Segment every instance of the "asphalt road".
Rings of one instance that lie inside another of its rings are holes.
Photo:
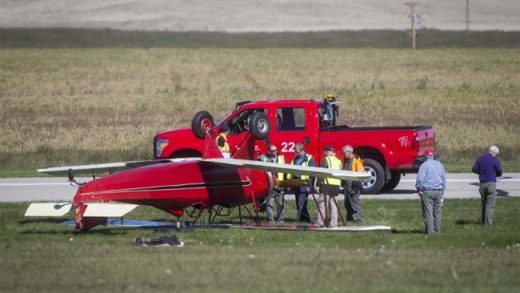
[[[76,189],[76,188],[67,183],[65,178],[0,178],[0,202],[48,201],[71,201]],[[478,187],[478,180],[475,174],[467,173],[452,173],[447,174],[448,180],[448,187],[444,198],[479,198]],[[384,199],[418,199],[415,189],[415,174],[408,174],[402,178],[400,183],[395,190],[389,193],[377,195],[361,195],[365,199],[371,198]],[[507,173],[498,180],[497,187],[499,196],[509,196],[520,197],[520,173]],[[87,180],[79,177],[78,181]],[[290,194],[287,199],[292,199]]]

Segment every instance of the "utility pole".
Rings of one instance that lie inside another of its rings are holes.
[[[410,3],[406,3],[405,5],[409,5],[411,9],[411,17],[410,15],[411,21],[411,29],[412,45],[412,49],[415,50],[416,48],[416,37],[415,18],[415,6],[416,4],[414,0],[410,0]]]
[[[470,28],[470,15],[469,0],[466,0],[466,31],[469,32]]]

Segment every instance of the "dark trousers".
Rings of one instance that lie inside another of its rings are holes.
[[[492,225],[492,220],[496,199],[497,192],[496,191],[496,182],[484,182],[480,184],[479,193],[480,191],[482,205],[481,206],[481,220],[482,224],[487,225]]]
[[[345,198],[344,202],[346,213],[346,221],[352,221],[355,223],[362,223],[362,212],[361,207],[360,194],[361,188],[358,188],[355,184],[353,187],[351,182],[346,182],[344,190],[345,194]]]
[[[301,190],[304,188],[300,188],[295,190],[294,189],[295,195],[295,199],[297,210],[297,212],[296,221],[301,222],[311,222],[311,220],[307,207],[308,197],[308,193]]]
[[[423,218],[427,234],[440,233],[441,231],[441,214],[443,191],[441,190],[424,190],[421,198],[422,202]]]
[[[282,190],[275,188],[272,191],[269,195],[266,200],[267,205],[266,209],[266,213],[268,221],[271,222],[275,220],[282,221],[284,221],[284,194]],[[276,206],[276,215],[273,214],[273,204],[277,205]]]

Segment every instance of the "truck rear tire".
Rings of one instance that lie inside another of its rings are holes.
[[[369,180],[363,183],[363,189],[362,193],[367,194],[376,194],[380,192],[385,182],[385,177],[383,168],[380,163],[375,160],[366,158],[364,161],[364,168],[366,172],[370,173],[371,176]]]
[[[381,191],[384,192],[389,192],[395,189],[395,187],[399,184],[401,177],[401,173],[397,171],[391,171],[391,179],[385,183]]]
[[[263,112],[257,112],[253,114],[252,114],[249,121],[249,130],[252,135],[256,138],[261,140],[267,138],[268,135],[270,131],[270,124],[266,114]]]
[[[192,125],[191,123],[193,133],[197,138],[202,139],[205,137],[207,129],[209,128],[213,128],[214,126],[214,121],[212,116],[209,112],[205,111],[198,111],[194,116],[192,120]]]

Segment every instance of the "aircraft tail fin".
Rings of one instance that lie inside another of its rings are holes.
[[[213,158],[224,158],[223,154],[218,147],[213,136],[208,133],[207,133],[204,138],[204,150],[202,156],[202,158],[206,159]]]
[[[236,159],[253,160],[254,158],[255,139],[253,135],[249,132],[240,144],[236,152],[233,153],[232,158]]]
[[[232,158],[239,159],[252,160],[254,156],[255,139],[253,135],[249,133],[247,133],[243,140],[239,144],[235,151],[231,155]],[[224,158],[223,154],[218,147],[213,136],[209,134],[205,135],[204,150],[202,157],[203,159]]]

